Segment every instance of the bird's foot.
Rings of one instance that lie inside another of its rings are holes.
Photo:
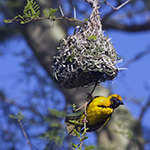
[[[87,123],[89,122],[85,119],[83,119],[82,121],[83,123]]]

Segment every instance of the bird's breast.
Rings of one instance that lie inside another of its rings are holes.
[[[88,122],[88,125],[94,125],[98,123],[99,122],[104,122],[104,120],[106,120],[110,117],[113,112],[113,109],[109,108],[95,107],[93,107],[87,110],[87,117],[86,118]]]

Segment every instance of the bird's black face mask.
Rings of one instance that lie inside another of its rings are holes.
[[[109,100],[111,100],[111,103],[110,108],[116,109],[114,108],[116,108],[120,105],[124,105],[124,103],[116,97],[113,97]]]

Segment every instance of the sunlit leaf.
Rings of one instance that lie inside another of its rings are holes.
[[[51,16],[59,9],[56,9],[50,8],[49,11],[49,16]]]
[[[44,10],[43,11],[45,15],[45,17],[48,17],[48,13]]]
[[[92,145],[87,147],[83,150],[91,150],[95,148],[96,147]]]
[[[13,115],[9,115],[10,118],[16,119],[17,118]]]

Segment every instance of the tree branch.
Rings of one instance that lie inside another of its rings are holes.
[[[31,150],[33,150],[30,142],[26,133],[22,124],[20,120],[18,118],[18,122],[20,126],[24,136]]]
[[[133,57],[135,58],[130,59],[125,65],[125,67],[127,67],[132,63],[140,59],[147,54],[150,53],[150,48],[146,49],[146,50],[139,53],[135,56]]]
[[[112,8],[112,9],[117,10],[118,10],[124,6],[132,0],[128,0],[123,3],[117,7],[115,7],[111,5],[106,1],[108,0],[104,0],[104,3]]]
[[[148,22],[147,22],[144,24],[140,24],[130,25],[119,23],[111,19],[106,20],[105,18],[105,22],[102,17],[102,22],[104,29],[111,29],[122,30],[131,32],[144,31],[150,30],[150,23]],[[111,21],[111,25],[110,23]]]
[[[150,107],[150,94],[149,97],[146,103],[141,110],[139,117],[139,118],[140,123],[143,117],[144,117],[145,113]]]

